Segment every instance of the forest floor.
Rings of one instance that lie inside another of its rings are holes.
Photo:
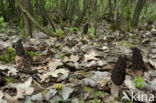
[[[27,64],[26,69],[37,71],[33,74],[19,72],[22,70],[17,69],[14,61],[10,63],[0,62],[0,103],[59,103],[116,103],[134,103],[138,101],[143,102],[151,101],[156,102],[156,35],[156,24],[149,25],[154,29],[148,30],[146,25],[141,28],[137,28],[129,32],[125,32],[117,30],[116,32],[112,32],[109,30],[110,26],[106,21],[97,24],[97,37],[90,38],[86,35],[82,41],[81,36],[82,31],[77,31],[69,32],[69,28],[65,29],[66,36],[62,38],[56,37],[48,37],[43,33],[38,31],[34,32],[34,38],[29,38],[23,39],[23,45],[26,52],[29,56],[26,57]],[[111,72],[119,56],[123,54],[127,56],[128,60],[127,59],[126,78],[120,89],[119,98],[112,100],[110,90],[112,82],[111,81]],[[147,69],[143,74],[142,78],[136,78],[131,68],[132,66],[131,57],[132,59],[132,47],[136,47],[141,50],[144,62]],[[9,36],[4,33],[0,33],[0,57],[7,53],[8,47],[19,37],[16,35],[9,35]],[[147,98],[142,99],[138,96],[132,100],[132,92],[138,95],[147,94]],[[154,99],[151,98],[154,94]],[[129,98],[122,98],[126,96]]]

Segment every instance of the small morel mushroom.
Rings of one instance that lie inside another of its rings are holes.
[[[120,88],[120,85],[124,82],[126,73],[126,61],[127,57],[125,56],[119,56],[119,58],[115,64],[113,71],[112,69],[111,80],[112,80],[111,95],[114,97],[118,97],[118,93]]]
[[[13,47],[15,48],[16,54],[16,59],[15,57],[16,65],[17,69],[19,69],[19,71],[23,73],[30,74],[36,73],[36,71],[32,71],[31,66],[31,64],[29,60],[27,60],[27,58],[25,56],[25,51],[22,43],[22,39],[18,39],[14,44],[13,42]]]
[[[23,61],[25,54],[24,48],[22,43],[22,39],[18,39],[14,44],[13,42],[13,47],[15,48],[16,54],[16,59],[15,57],[16,64],[19,64],[20,62],[24,62]]]
[[[82,37],[82,39],[84,39],[88,32],[89,25],[90,24],[86,23],[83,28],[83,31],[81,35]]]
[[[83,28],[83,34],[87,34],[88,32],[89,25],[90,24],[86,23]]]
[[[132,48],[132,67],[134,71],[137,76],[142,76],[142,73],[144,68],[144,64],[142,55],[140,50],[136,47]]]

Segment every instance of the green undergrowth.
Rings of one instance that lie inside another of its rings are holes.
[[[133,44],[126,41],[121,41],[120,44],[125,46],[128,47],[133,48],[131,47],[135,47],[137,46]]]
[[[31,57],[36,56],[40,56],[40,53],[39,52],[29,51],[25,51],[25,55]]]
[[[88,34],[88,39],[93,40],[95,37],[95,28],[88,28],[89,36]]]
[[[64,31],[60,29],[56,29],[55,37],[56,36],[62,38],[66,37],[65,36],[65,35]]]
[[[89,102],[94,103],[102,103],[101,99],[98,98],[107,98],[105,97],[109,96],[109,94],[105,92],[100,91],[94,88],[86,87],[83,89],[87,92],[89,92],[89,93],[94,95],[93,100],[89,100],[88,103],[91,103]]]
[[[10,47],[9,47],[4,51],[3,55],[0,56],[0,61],[2,61],[6,63],[9,63],[14,61],[15,59],[15,52],[14,48]]]
[[[144,79],[141,77],[137,77],[132,81],[135,83],[135,87],[138,88],[144,87]]]
[[[69,30],[69,32],[80,31],[80,29],[76,27],[71,27]]]
[[[6,82],[9,83],[14,82],[14,83],[18,81],[18,80],[15,79],[10,77],[5,77]]]
[[[11,47],[9,47],[5,50],[4,51],[2,55],[0,55],[0,61],[2,61],[6,63],[10,63],[14,61],[15,61],[15,55],[16,57],[15,49],[10,46]],[[29,51],[25,51],[25,55],[31,57],[35,56],[39,56],[41,54],[39,52]]]

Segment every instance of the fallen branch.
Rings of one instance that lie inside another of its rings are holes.
[[[48,36],[52,36],[53,35],[49,32],[51,31],[49,31],[38,23],[26,9],[20,4],[18,0],[16,0],[17,5],[18,5],[23,13],[26,14],[26,15],[32,22],[33,23],[43,32]]]

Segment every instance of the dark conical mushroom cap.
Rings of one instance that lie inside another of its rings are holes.
[[[140,50],[136,47],[135,47],[133,48],[132,49],[132,66],[134,70],[144,69],[142,68],[144,68],[144,64],[142,55]]]
[[[86,23],[83,28],[83,34],[87,34],[89,25],[90,24]]]
[[[114,84],[119,85],[120,85],[124,82],[126,73],[126,61],[127,57],[125,56],[120,56],[116,63],[115,64],[113,71],[112,69],[111,79]]]
[[[22,43],[22,39],[18,39],[13,45],[13,47],[14,47],[16,52],[16,56],[24,56],[25,55],[24,48]]]

